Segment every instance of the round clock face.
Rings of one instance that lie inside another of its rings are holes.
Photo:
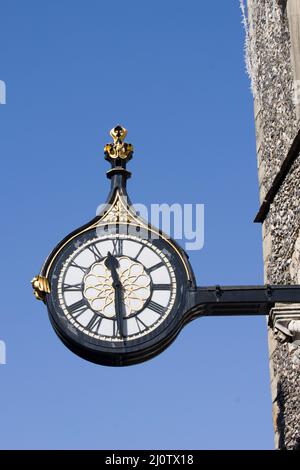
[[[176,295],[176,280],[173,268],[164,253],[146,240],[141,240],[136,237],[116,234],[109,237],[104,236],[88,242],[78,247],[65,262],[58,281],[58,296],[61,307],[69,321],[79,330],[92,337],[107,341],[123,341],[125,336],[127,340],[145,335],[158,326],[165,318],[173,307]],[[117,317],[114,283],[111,270],[106,266],[108,252],[118,261],[116,269],[120,280],[121,298],[121,311],[123,323],[124,336],[119,332]]]
[[[84,231],[70,240],[55,259],[50,272],[51,294],[47,299],[51,319],[56,330],[65,341],[71,341],[74,349],[76,343],[82,347],[91,349],[95,352],[124,353],[140,349],[142,344],[146,349],[158,341],[157,336],[162,335],[168,325],[174,329],[174,319],[179,318],[187,283],[184,263],[176,249],[161,237],[149,238],[145,229],[120,224],[111,226],[107,225]]]

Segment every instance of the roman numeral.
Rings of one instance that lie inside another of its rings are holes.
[[[100,326],[103,318],[100,316],[96,314],[95,313],[87,325],[86,328],[90,330],[90,331],[97,332],[98,334]]]
[[[156,290],[167,291],[171,290],[171,284],[153,284],[152,288],[154,289],[152,290]]]
[[[162,262],[160,262],[155,265],[149,268],[148,267],[148,271],[149,273],[158,269],[163,266],[164,266],[164,263]]]
[[[88,248],[92,253],[94,255],[95,261],[100,261],[103,257],[100,251],[96,245],[97,244],[91,244],[93,245],[89,245]]]
[[[136,319],[137,326],[140,332],[144,330],[146,327],[147,329],[147,325],[138,317],[134,318]]]
[[[64,283],[63,286],[63,291],[66,292],[75,292],[82,289],[82,285],[81,283],[75,284],[73,285]]]
[[[118,333],[117,322],[116,320],[113,320],[113,337],[117,337]]]
[[[135,257],[136,260],[138,258],[145,247],[143,246],[142,245]]]
[[[115,320],[113,320],[113,332],[112,336],[115,337],[119,337],[120,335],[120,334],[117,321]],[[123,332],[125,336],[127,335],[126,330],[127,332],[126,325],[123,324]]]
[[[119,239],[113,239],[112,241],[113,245],[113,249],[112,254],[115,256],[121,256],[123,252],[123,240]]]
[[[148,304],[147,307],[149,308],[158,314],[161,315],[164,313],[165,309],[164,307],[157,303],[151,300]]]
[[[87,310],[87,306],[85,302],[85,299],[82,298],[82,299],[69,306],[68,305],[68,309],[71,314],[74,318],[77,318],[81,315]]]
[[[70,264],[70,267],[74,267],[79,269],[84,273],[86,273],[87,272],[89,268],[85,267],[82,266],[78,264],[74,261],[73,260]]]

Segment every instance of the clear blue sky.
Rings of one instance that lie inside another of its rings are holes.
[[[238,0],[206,2],[197,0],[129,1],[7,1],[1,0],[0,77],[7,85],[7,105],[0,105],[1,203],[2,234],[1,253],[2,295],[0,337],[7,345],[7,365],[0,367],[0,447],[6,449],[56,448],[107,449],[264,449],[273,448],[273,438],[269,381],[266,324],[265,318],[228,318],[200,319],[187,326],[169,349],[151,361],[128,368],[107,368],[88,363],[69,352],[56,337],[49,323],[44,305],[33,298],[30,283],[49,251],[68,233],[93,217],[97,206],[107,195],[109,184],[105,177],[107,165],[103,158],[103,145],[110,140],[108,131],[119,122],[129,129],[128,141],[135,145],[135,154],[130,166],[134,175],[128,186],[131,199],[136,202],[155,203],[205,203],[205,249],[189,253],[199,284],[263,284],[261,227],[252,222],[259,205],[252,100],[243,58],[244,38]],[[116,405],[121,394],[123,398],[122,410]]]

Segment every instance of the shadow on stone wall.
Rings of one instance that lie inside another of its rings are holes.
[[[285,401],[283,389],[281,382],[280,380],[277,385],[277,397],[278,413],[276,421],[276,428],[279,436],[278,447],[281,451],[286,449],[285,444]]]
[[[287,5],[287,0],[278,0],[278,3],[282,10],[283,13],[286,9]]]

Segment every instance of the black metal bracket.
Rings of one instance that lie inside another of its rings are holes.
[[[241,316],[268,315],[272,307],[277,303],[300,303],[300,285],[276,285],[254,286],[221,286],[217,285],[208,287],[199,287],[189,291],[188,310],[187,316],[190,320],[199,316]]]

